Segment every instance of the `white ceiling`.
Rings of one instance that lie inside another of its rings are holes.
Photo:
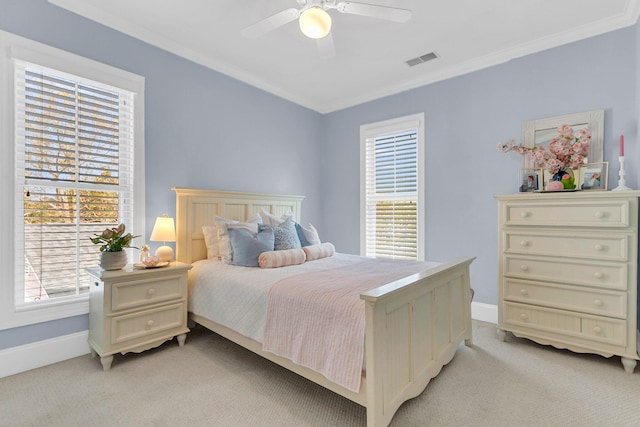
[[[335,10],[330,11],[333,21],[332,34],[337,55],[329,59],[320,59],[314,41],[301,34],[295,21],[256,39],[248,39],[240,35],[241,29],[287,8],[298,8],[297,0],[48,0],[51,3],[306,107],[323,114],[507,61],[511,59],[635,24],[640,10],[640,0],[356,0],[372,4],[403,7],[414,11],[408,23],[395,23],[373,18],[342,14]],[[410,67],[404,62],[432,51],[438,53],[439,59]]]

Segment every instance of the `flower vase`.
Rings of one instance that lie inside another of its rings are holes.
[[[127,254],[123,249],[122,251],[110,252],[101,252],[100,267],[104,270],[118,270],[123,268],[127,263]]]
[[[573,172],[571,169],[561,170],[552,175],[552,181],[557,181],[562,183],[564,189],[575,189],[575,181]]]

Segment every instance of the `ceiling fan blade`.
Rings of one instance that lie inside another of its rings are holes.
[[[251,38],[256,38],[276,29],[277,28],[297,19],[300,14],[298,10],[294,8],[289,8],[273,15],[243,29],[241,33],[244,37]]]
[[[339,12],[376,18],[402,23],[406,22],[410,19],[412,14],[411,10],[382,6],[345,1],[337,2],[336,8]]]
[[[328,59],[336,55],[335,48],[331,32],[329,32],[328,35],[323,38],[316,40],[317,44],[318,52],[321,59]]]

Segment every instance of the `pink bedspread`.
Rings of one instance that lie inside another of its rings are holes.
[[[365,320],[365,305],[359,294],[382,285],[432,267],[437,264],[408,261],[373,259],[345,267],[294,276],[281,280],[272,286],[268,296],[266,325],[263,349],[286,358],[320,373],[333,382],[355,392],[360,390],[362,362],[364,354]]]

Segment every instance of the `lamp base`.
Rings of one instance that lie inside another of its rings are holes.
[[[173,261],[174,251],[170,246],[163,245],[156,249],[155,255],[159,257],[160,261],[165,262],[163,261],[169,262]]]

